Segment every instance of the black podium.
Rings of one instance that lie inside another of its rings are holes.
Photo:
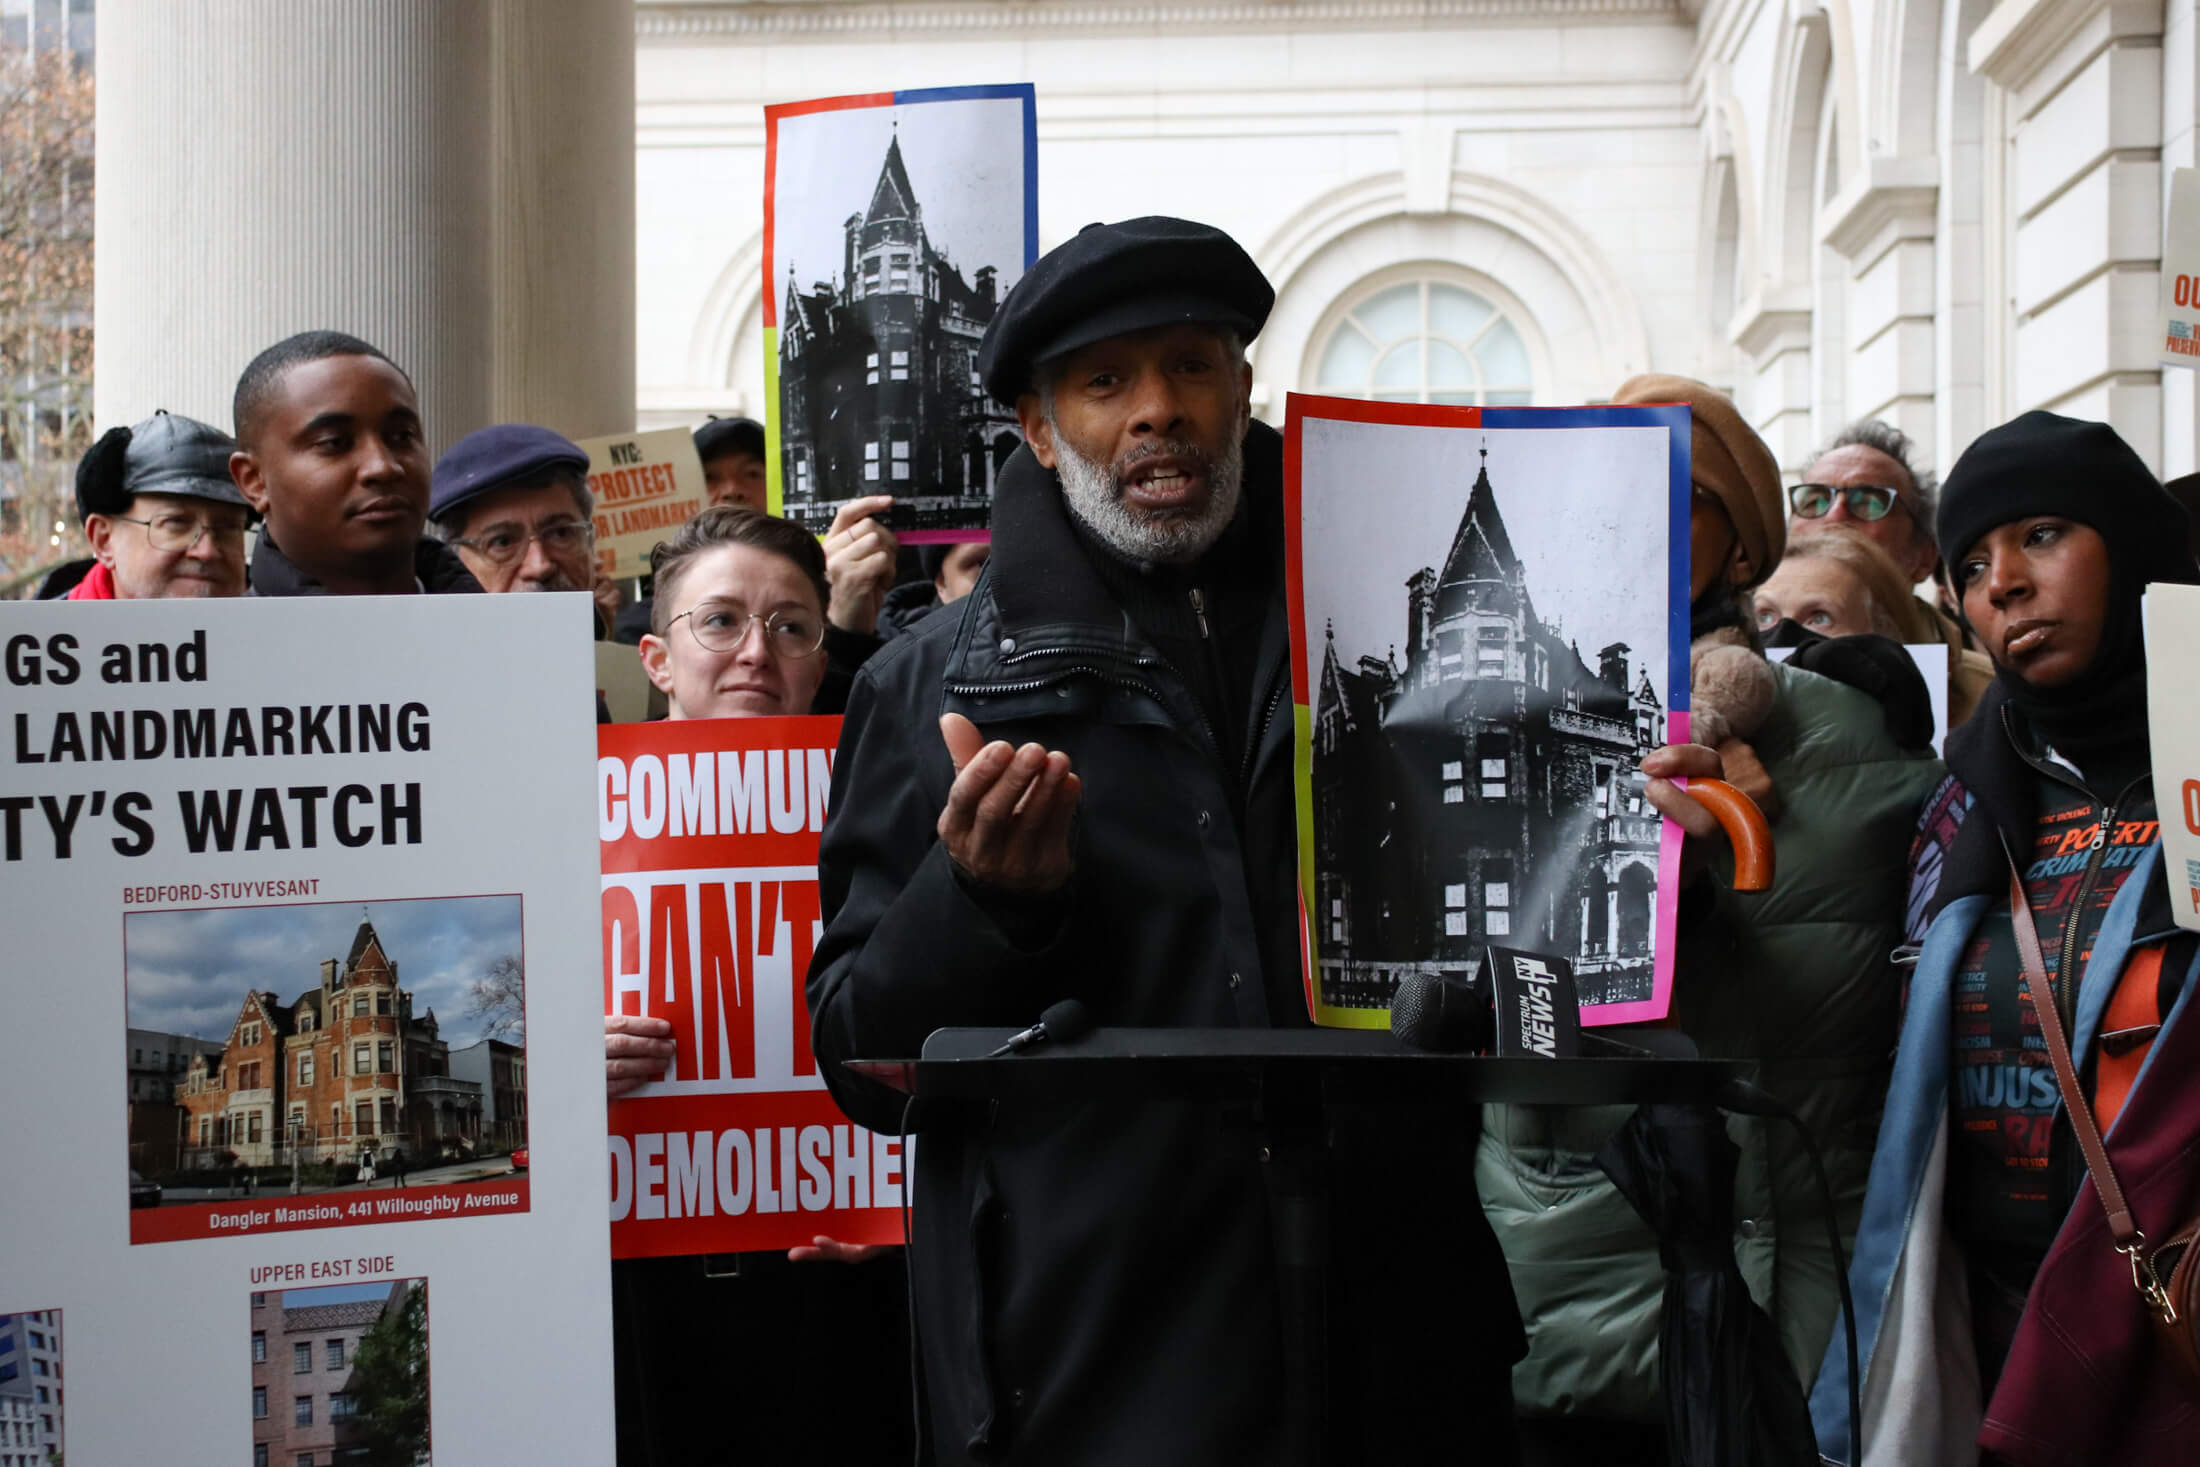
[[[851,1060],[845,1067],[925,1103],[1067,1105],[1113,1101],[1180,1101],[1224,1106],[1249,1113],[1257,1130],[1273,1225],[1295,1454],[1289,1467],[1309,1467],[1339,1459],[1327,1450],[1329,1186],[1325,1164],[1332,1107],[1427,1109],[1495,1102],[1555,1106],[1717,1102],[1722,1090],[1748,1068],[1742,1062],[1696,1059],[1692,1043],[1673,1030],[1584,1031],[1582,1058],[1532,1059],[1422,1053],[1405,1049],[1386,1031],[1101,1028],[1075,1040],[996,1057],[1015,1030],[964,1028],[935,1030],[915,1060]]]

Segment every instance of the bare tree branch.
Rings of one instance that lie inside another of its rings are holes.
[[[474,980],[468,987],[465,1018],[483,1020],[482,1032],[485,1037],[520,1042],[524,1039],[524,976],[521,960],[517,954],[506,954],[491,962],[482,978]]]
[[[91,73],[61,48],[0,48],[0,584],[32,567],[53,561],[81,545],[73,501],[74,466],[91,437],[93,149],[93,82]]]

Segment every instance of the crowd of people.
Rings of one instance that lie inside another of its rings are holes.
[[[1832,1463],[2190,1461],[2200,1386],[2157,1335],[2136,1252],[2200,1212],[2200,1022],[2180,1021],[2200,952],[2172,919],[2149,744],[2140,599],[2149,583],[2200,582],[2188,510],[2109,426],[2033,411],[1978,437],[1936,483],[1902,432],[1875,420],[1848,427],[1791,484],[1735,404],[1705,383],[1654,374],[1616,385],[1612,402],[1691,406],[1691,739],[1645,757],[1648,800],[1684,832],[1673,1023],[1801,1123],[1731,1116],[1733,1257],[1772,1334],[1749,1410],[1801,1422]],[[902,1097],[840,1068],[842,1059],[915,1053],[935,1028],[1022,1025],[1065,998],[1108,1026],[1304,1027],[1280,435],[1253,418],[1247,352],[1275,298],[1252,259],[1220,230],[1152,217],[1087,229],[1042,258],[1009,293],[981,344],[977,375],[1024,435],[996,485],[990,543],[900,549],[882,495],[852,499],[821,539],[767,513],[760,425],[715,418],[695,430],[711,503],[656,550],[647,582],[620,587],[597,568],[587,454],[549,427],[506,423],[467,434],[431,466],[419,400],[402,367],[358,337],[309,331],[261,352],[237,382],[230,433],[165,412],[100,437],[76,476],[89,560],[60,569],[40,593],[76,599],[566,591],[594,597],[599,638],[630,643],[676,719],[844,713],[820,868],[826,920],[807,987],[820,1072],[851,1119],[889,1133],[908,1120]],[[1598,1162],[1628,1108],[1456,1107],[1429,1127],[1342,1105],[1318,1121],[1327,1229],[1303,1227],[1306,1178],[1280,1138],[1307,1118],[1154,1102],[996,1107],[920,1118],[907,1292],[899,1253],[819,1239],[783,1258],[649,1260],[616,1280],[622,1463],[706,1460],[737,1417],[809,1444],[789,1460],[1077,1463],[1367,1461],[1675,1463],[1660,1345],[1672,1252]],[[1770,819],[1779,879],[1765,895],[1731,892],[1721,827],[1685,780],[1734,784]],[[606,1018],[607,1093],[639,1089],[673,1058],[669,1024]],[[1902,644],[1945,651],[1944,758],[1926,684]],[[2112,1165],[2130,1201],[2117,1215],[2095,1193]]]

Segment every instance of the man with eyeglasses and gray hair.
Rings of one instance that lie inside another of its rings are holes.
[[[500,424],[475,431],[451,447],[433,469],[429,520],[434,533],[457,550],[468,571],[490,592],[590,590],[598,603],[600,635],[618,609],[616,587],[596,570],[588,455],[575,444],[549,429],[527,424]]]
[[[1796,541],[1836,525],[1861,534],[1887,553],[1913,588],[1934,579],[1941,563],[1935,536],[1938,480],[1914,464],[1915,445],[1906,433],[1881,419],[1863,419],[1844,428],[1816,457],[1799,482],[1789,489],[1789,537]],[[1947,648],[1954,695],[1950,721],[1958,723],[1993,677],[1991,663],[1969,643],[1962,623],[1934,596],[1915,597],[1931,618],[1938,640]]]
[[[231,479],[227,462],[236,444],[226,433],[196,420],[162,411],[135,425],[110,429],[84,454],[76,474],[76,496],[83,527],[95,557],[86,574],[66,596],[69,600],[241,597],[246,585],[245,538],[251,511]]]

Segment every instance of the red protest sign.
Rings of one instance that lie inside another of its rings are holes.
[[[761,1250],[805,1244],[821,1233],[852,1243],[899,1242],[905,1158],[901,1138],[868,1133],[841,1115],[823,1086],[811,1048],[803,986],[822,921],[816,862],[840,720],[808,717],[684,721],[600,726],[596,789],[602,857],[601,920],[605,1013],[661,1017],[673,1023],[677,1055],[665,1079],[610,1106],[609,1154],[614,1258]]]

